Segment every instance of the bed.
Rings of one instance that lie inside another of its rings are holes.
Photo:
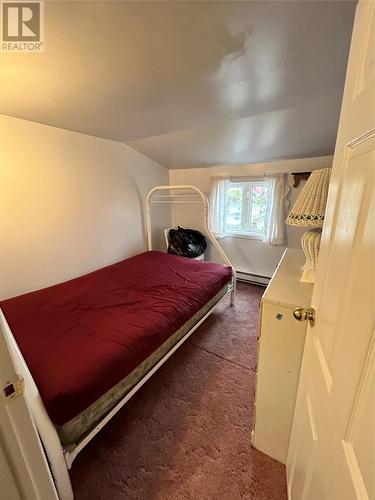
[[[0,306],[36,383],[47,411],[59,434],[63,445],[74,445],[149,371],[226,292],[231,281],[231,269],[218,264],[206,263],[155,251],[149,251],[73,280],[0,302]]]
[[[230,292],[232,302],[235,285],[235,271],[206,225],[206,234],[223,258],[224,265],[181,257],[152,250],[152,237],[150,229],[150,201],[154,193],[168,189],[191,189],[203,200],[205,219],[207,225],[207,201],[203,193],[193,186],[158,186],[148,194],[146,206],[146,219],[149,251],[140,254],[72,280],[0,302],[0,328],[8,344],[17,373],[24,379],[24,393],[49,461],[60,500],[70,500],[73,496],[68,471],[78,453],[195,330],[223,299]]]

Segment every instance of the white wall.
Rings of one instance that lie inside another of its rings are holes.
[[[268,172],[302,172],[332,166],[332,156],[278,161],[262,164],[232,165],[217,166],[202,168],[170,170],[170,184],[192,184],[198,187],[209,196],[210,188],[210,177],[215,175],[248,176],[258,176]],[[299,247],[301,234],[304,230],[287,226],[285,246],[274,246],[266,244],[259,240],[244,238],[227,238],[220,240],[221,245],[237,270],[269,277],[272,275],[286,247]],[[201,223],[202,213],[200,209],[183,205],[173,208],[172,219],[172,224],[202,229]],[[298,188],[290,187],[288,198],[291,206],[297,198],[305,182],[301,182]],[[291,187],[294,179],[288,174],[288,182]],[[216,255],[212,251],[212,258],[217,259]]]
[[[0,299],[12,296],[60,282],[110,264],[146,249],[144,226],[143,199],[152,186],[169,183],[168,171],[162,166],[123,144],[14,118],[0,114]],[[169,225],[169,221],[159,223],[164,227]]]

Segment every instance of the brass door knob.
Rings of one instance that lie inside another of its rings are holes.
[[[308,308],[298,307],[294,309],[293,314],[295,318],[299,321],[304,321],[308,320],[312,328],[315,324],[315,310],[312,308]]]

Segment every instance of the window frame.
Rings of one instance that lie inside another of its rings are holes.
[[[265,227],[263,232],[251,231],[249,228],[250,211],[252,206],[250,199],[251,188],[254,186],[260,186],[270,185],[270,181],[266,179],[262,178],[260,179],[253,179],[237,181],[229,181],[226,188],[225,197],[224,222],[225,235],[232,238],[239,238],[263,240],[265,236]],[[229,189],[236,187],[243,187],[243,192],[241,214],[241,227],[238,231],[225,225],[228,207],[227,202],[227,192]],[[269,210],[269,204],[270,200],[268,198],[267,202],[267,206],[265,218],[267,218]]]

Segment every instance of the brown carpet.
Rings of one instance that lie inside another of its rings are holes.
[[[230,500],[243,499],[266,500],[286,500],[285,466],[250,447],[250,436],[255,380],[256,352],[259,301],[264,288],[239,283],[235,307],[230,307],[228,298],[143,387],[79,455],[72,467],[71,474],[76,500],[181,500]]]

